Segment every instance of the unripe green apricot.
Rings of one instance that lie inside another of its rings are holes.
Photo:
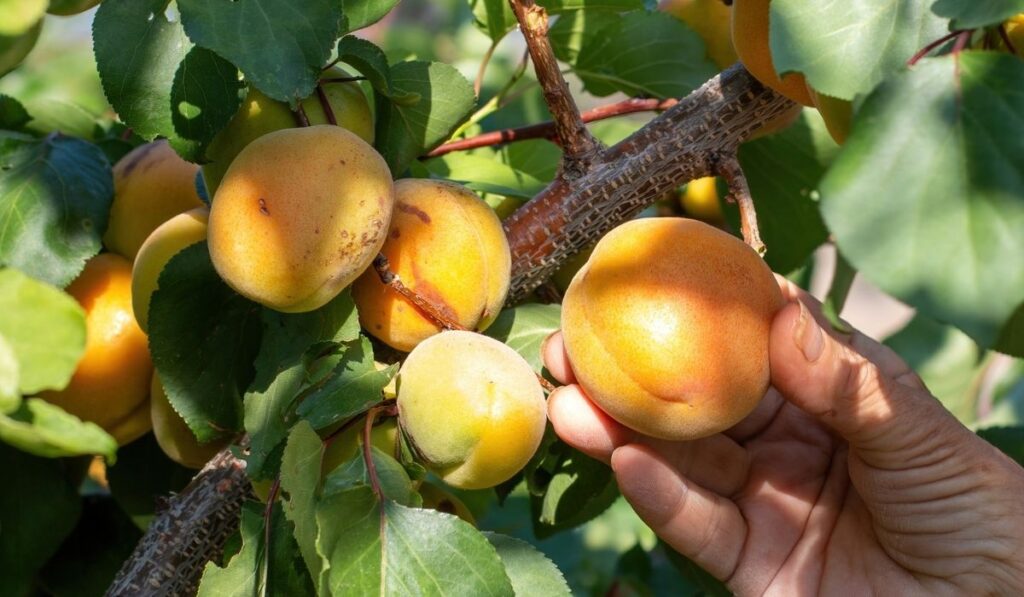
[[[546,423],[546,405],[539,381],[528,363],[512,349],[497,340],[468,331],[446,331],[424,340],[409,355],[399,371],[397,403],[401,425],[427,466],[451,486],[467,489],[480,489],[494,486],[507,480],[524,467],[540,445]]]
[[[238,155],[249,143],[266,134],[278,130],[297,127],[296,117],[286,103],[273,100],[252,87],[240,109],[226,127],[219,132],[210,143],[206,153],[209,162],[202,167],[205,182],[211,196],[215,193],[229,166]],[[374,140],[374,126],[368,100],[357,82],[324,82],[322,87],[337,125],[349,130],[371,145]],[[311,125],[331,124],[316,93],[300,103]],[[324,79],[349,77],[348,73],[338,67],[333,67],[323,74]]]
[[[17,35],[0,35],[0,76],[9,72],[19,65],[33,48],[38,40],[41,30],[43,21],[41,18],[38,23],[27,31]]]

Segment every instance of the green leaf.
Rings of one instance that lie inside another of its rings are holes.
[[[533,513],[534,532],[537,537],[544,538],[559,532],[579,526],[601,514],[611,506],[619,495],[611,469],[607,465],[589,457],[559,440],[548,446],[547,454],[528,480],[531,487],[531,509]]]
[[[530,199],[546,186],[546,182],[533,177],[528,173],[514,168],[496,159],[495,151],[476,154],[461,152],[454,152],[425,161],[423,164],[434,177],[458,182],[476,191]]]
[[[494,548],[475,528],[455,516],[417,508],[409,508],[388,500],[381,504],[369,488],[356,488],[327,497],[318,506],[317,517],[320,528],[318,551],[330,564],[323,569],[321,587],[334,595],[468,595],[513,595],[512,587]]]
[[[382,492],[386,498],[406,506],[419,507],[422,503],[421,495],[413,488],[410,477],[403,466],[391,456],[371,445],[371,455]],[[323,495],[327,497],[360,487],[371,487],[371,476],[367,467],[360,442],[360,447],[355,456],[329,473],[324,482]]]
[[[827,239],[828,232],[822,220],[816,198],[818,186],[836,152],[836,146],[829,136],[820,117],[811,110],[805,110],[798,121],[780,133],[742,144],[739,151],[740,162],[747,179],[758,215],[759,230],[768,250],[764,259],[774,271],[787,273],[801,266],[817,247]],[[736,204],[723,203],[724,211],[734,230],[739,230],[739,213]]]
[[[242,427],[242,392],[251,377],[252,362],[259,343],[258,305],[238,295],[225,284],[213,267],[205,241],[186,248],[175,255],[163,269],[150,303],[149,344],[154,363],[171,404],[183,418],[201,443],[237,433]]]
[[[316,549],[317,525],[315,516],[317,499],[317,492],[320,482],[323,445],[321,438],[306,422],[301,421],[292,428],[283,453],[280,474],[280,486],[285,495],[282,502],[284,514],[294,526],[294,536],[302,557],[319,593],[319,577],[321,566],[321,561]]]
[[[1015,427],[995,427],[980,429],[977,434],[1009,456],[1022,466],[1024,466],[1024,427],[1019,426]]]
[[[492,42],[496,43],[519,24],[508,2],[504,0],[468,0],[474,19],[474,23],[477,27],[491,38]]]
[[[80,273],[87,259],[99,252],[113,196],[113,182],[110,165],[100,149],[84,141],[53,134],[40,140],[12,133],[0,134],[0,228],[0,263],[20,269],[31,276],[63,288]]]
[[[251,597],[255,595],[308,595],[313,593],[309,577],[305,574],[294,543],[291,524],[282,513],[281,508],[272,508],[269,521],[264,520],[264,504],[257,502],[248,502],[242,506],[240,530],[242,538],[242,549],[222,568],[211,562],[206,565],[199,585],[198,597]],[[265,529],[269,534],[270,546],[266,545],[264,538]]]
[[[23,105],[16,99],[6,95],[0,94],[0,130],[20,131],[33,119]]]
[[[930,5],[934,0],[907,0],[896,2],[889,0],[865,0],[858,2],[808,2],[801,0],[773,0],[770,5],[770,35],[772,63],[779,73],[802,72],[815,89],[824,94],[847,100],[870,91],[884,79],[906,69],[905,63],[922,47],[946,34],[948,23],[931,12]]]
[[[21,403],[21,394],[19,390],[19,369],[17,359],[13,349],[4,337],[0,334],[0,415],[10,413],[18,408]]]
[[[955,324],[984,347],[992,347],[1005,323],[1024,300],[1024,201],[1024,120],[1020,116],[1024,111],[1024,62],[1012,56],[987,52],[966,52],[958,56],[923,60],[916,68],[886,81],[862,103],[852,134],[821,185],[822,213],[842,252],[859,272],[884,290],[937,320]]]
[[[80,501],[75,489],[67,479],[62,461],[35,457],[0,443],[0,460],[3,464],[5,473],[12,481],[0,494],[0,595],[30,595],[34,575],[56,551],[64,539],[73,529],[80,513]]]
[[[218,132],[226,126],[236,113],[243,99],[245,86],[239,78],[237,68],[211,51],[204,48],[194,47],[184,57],[175,73],[169,99],[174,134],[162,133],[179,154],[192,161],[200,161],[204,156],[206,147]]]
[[[517,597],[552,597],[562,595],[568,597],[571,593],[563,575],[547,557],[527,542],[500,534],[487,532],[483,534],[496,550],[503,563]]]
[[[973,29],[988,26],[996,25],[1019,13],[1024,12],[1024,0],[935,0],[931,8],[936,15],[953,20],[952,29]]]
[[[976,417],[976,389],[973,382],[981,369],[982,353],[971,339],[953,327],[941,324],[919,313],[903,329],[886,339],[884,343],[898,353],[921,378],[932,393],[964,424],[973,423]]]
[[[620,16],[614,12],[602,11],[579,10],[563,13],[550,28],[549,37],[556,57],[560,60],[571,64],[577,62],[580,51],[584,44],[598,32],[607,27],[612,26],[620,20]]]
[[[211,50],[238,66],[250,83],[271,98],[291,103],[300,101],[313,93],[321,72],[340,34],[340,22],[342,18],[342,2],[327,2],[315,0],[178,0],[184,29],[196,44]]]
[[[374,363],[372,346],[366,337],[362,337],[357,341],[348,343],[342,355],[342,359],[330,374],[313,387],[309,393],[304,396],[296,411],[316,429],[324,429],[340,421],[362,412],[383,399],[383,389],[396,374],[397,365],[378,371]]]
[[[391,70],[384,52],[376,45],[366,40],[353,36],[345,36],[338,44],[337,53],[339,61],[346,63],[352,66],[367,79],[376,92],[397,102],[406,105],[419,101],[419,95],[396,90],[393,86],[391,76]]]
[[[621,92],[631,96],[643,96],[663,98],[685,96],[719,71],[706,57],[704,43],[698,35],[672,16],[662,12],[635,11],[622,16],[585,39],[573,66],[573,71],[579,76],[588,92],[601,97]]]
[[[49,458],[93,454],[103,455],[112,462],[116,459],[117,442],[103,429],[91,422],[84,422],[59,407],[38,398],[27,398],[15,411],[0,416],[0,441],[35,455]]]
[[[541,348],[545,339],[560,328],[561,305],[546,305],[530,303],[503,310],[492,324],[485,330],[485,334],[505,343],[523,357],[538,374],[544,369],[541,357]]]
[[[84,311],[72,297],[49,285],[30,278],[16,269],[0,269],[0,333],[14,353],[18,369],[18,389],[23,395],[33,394],[46,389],[63,389],[70,380],[85,347],[86,331]]]
[[[345,33],[364,28],[377,22],[389,13],[399,0],[343,0],[343,17],[344,21],[343,30],[338,33]]]
[[[118,449],[118,463],[107,466],[107,478],[111,494],[120,506],[140,529],[146,529],[153,518],[159,505],[172,494],[180,492],[193,478],[196,471],[184,467],[168,458],[158,444],[153,434],[145,434],[140,438]]]
[[[985,412],[981,412],[978,423],[983,427],[1018,425],[1024,424],[1024,360],[1017,359],[1011,361],[1008,367],[996,374],[991,393],[991,407]]]
[[[358,317],[349,292],[345,291],[323,307],[308,313],[286,314],[267,309],[263,310],[263,339],[255,362],[256,376],[245,395],[245,429],[250,435],[250,452],[247,461],[247,471],[250,477],[256,479],[268,478],[272,474],[266,469],[272,454],[286,438],[290,427],[297,421],[294,412],[296,398],[307,382],[307,354],[316,346],[325,342],[339,342],[350,341],[358,336]]]
[[[828,320],[832,328],[842,333],[849,334],[854,330],[845,322],[840,317],[857,272],[841,254],[836,250],[835,268],[828,292],[822,304],[822,312]]]
[[[417,95],[419,100],[408,105],[377,95],[376,147],[386,159],[394,175],[400,175],[413,160],[445,141],[458,125],[467,118],[475,104],[475,98],[472,86],[454,67],[443,63],[418,61],[399,62],[391,67],[393,88],[407,95]]]

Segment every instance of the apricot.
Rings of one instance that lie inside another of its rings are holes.
[[[131,264],[119,255],[107,253],[95,256],[88,261],[83,271],[67,288],[67,292],[79,302],[86,314],[86,347],[68,386],[61,390],[43,392],[39,396],[85,421],[92,421],[112,434],[122,445],[146,432],[150,427],[147,404],[153,367],[149,355],[146,336],[136,323],[131,307]]]
[[[397,401],[400,423],[426,465],[449,485],[465,489],[479,489],[492,487],[507,480],[524,467],[540,445],[546,423],[546,406],[542,388],[531,366],[515,351],[495,339],[467,331],[446,331],[424,340],[408,355],[399,372]]]
[[[717,188],[717,179],[713,177],[704,177],[690,181],[680,195],[680,203],[687,215],[705,222],[715,224],[723,222],[723,216]]]
[[[230,438],[200,443],[183,418],[170,403],[163,386],[156,372],[153,373],[151,384],[151,407],[148,413],[151,417],[153,431],[158,444],[167,457],[187,468],[200,469],[216,454],[230,443]]]
[[[423,482],[418,489],[423,501],[422,506],[423,508],[454,515],[476,527],[475,517],[465,503],[452,493],[430,482]]]
[[[357,423],[351,425],[335,438],[324,452],[323,461],[323,469],[325,473],[352,459],[363,444],[362,440],[365,422],[365,418],[361,418]],[[396,418],[389,418],[378,422],[371,431],[371,445],[381,451],[394,457],[396,451],[398,428]]]
[[[158,285],[159,275],[172,257],[185,248],[206,239],[209,210],[203,206],[173,217],[159,226],[145,241],[139,249],[132,271],[132,304],[135,317],[141,329],[148,334],[148,313],[150,300]]]
[[[754,250],[728,233],[698,221],[681,218],[650,218],[623,223],[599,241],[589,262],[577,273],[563,300],[562,324],[565,346],[578,380],[589,397],[615,420],[646,435],[671,440],[689,440],[717,433],[735,424],[752,411],[766,391],[769,381],[768,340],[772,318],[784,301],[770,270]]]
[[[773,64],[769,40],[769,8],[770,0],[734,0],[732,8],[732,19],[731,23],[732,39],[737,56],[751,74],[763,84],[792,100],[807,106],[812,106],[813,102],[808,92],[806,82],[802,74],[790,73],[780,78]]]
[[[815,105],[822,117],[830,135],[836,143],[842,145],[849,134],[852,123],[852,101],[844,100],[831,96],[819,93],[814,89],[808,88]]]
[[[103,239],[104,245],[111,251],[133,260],[142,244],[156,228],[175,215],[204,205],[195,188],[195,179],[199,167],[180,158],[164,139],[137,147],[117,162],[113,169],[115,193],[109,216],[108,227]]]
[[[658,8],[672,15],[685,23],[701,37],[706,47],[706,54],[719,68],[724,69],[736,62],[738,57],[732,43],[730,7],[725,5],[721,0],[663,0]]]
[[[211,259],[220,276],[237,292],[270,308],[285,312],[311,311],[330,301],[368,267],[384,242],[394,203],[394,184],[385,160],[361,138],[338,126],[322,125],[271,132],[251,143],[238,155],[226,174],[214,198],[209,218],[208,236]]]
[[[405,179],[395,182],[396,204],[387,238],[381,250],[404,285],[433,303],[450,319],[469,329],[481,331],[487,328],[499,314],[510,284],[511,260],[509,247],[500,220],[490,207],[469,189],[454,183],[424,179]],[[362,325],[371,334],[397,350],[408,351],[425,339],[442,330],[403,297],[382,283],[376,271],[370,269],[353,285],[353,296],[358,308]]]
[[[49,6],[47,10],[50,14],[61,16],[69,16],[81,13],[92,8],[100,3],[100,0],[50,0]]]
[[[18,66],[35,46],[41,31],[43,20],[41,19],[38,23],[23,33],[15,35],[0,35],[0,77]]]
[[[202,168],[204,180],[211,196],[215,193],[229,166],[238,155],[249,143],[270,132],[298,126],[295,115],[286,103],[272,99],[252,87],[239,110],[230,122],[214,137],[205,153],[209,161]],[[326,82],[322,86],[336,123],[370,144],[374,141],[374,124],[367,99],[357,82]],[[318,96],[315,94],[300,102],[311,126],[330,123]],[[349,77],[349,73],[338,67],[333,67],[324,74],[324,79]]]

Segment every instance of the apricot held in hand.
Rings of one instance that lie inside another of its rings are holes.
[[[383,245],[394,202],[394,189],[390,172],[383,158],[366,141],[338,126],[322,125],[271,132],[250,143],[231,164],[214,198],[209,219],[208,240],[213,265],[226,283],[239,293],[270,308],[285,312],[311,311],[330,301],[368,267]]]
[[[768,343],[771,320],[784,301],[771,271],[754,250],[735,237],[704,223],[681,218],[651,218],[624,223],[600,240],[587,264],[578,272],[564,297],[562,316],[563,339],[577,379],[589,397],[609,415],[626,426],[650,436],[673,440],[688,440],[707,436],[731,427],[752,411],[767,390],[769,379]]]
[[[468,331],[446,331],[431,337],[419,344],[408,356],[399,373],[397,405],[400,423],[426,465],[451,486],[467,489],[480,489],[494,486],[507,480],[524,467],[540,445],[546,423],[546,405],[539,381],[528,363],[516,352],[497,340]]]
[[[447,317],[467,328],[482,331],[493,322],[506,298],[510,282],[511,256],[501,222],[492,209],[469,189],[453,183],[423,179],[405,179],[395,182],[395,210],[382,251],[403,284],[438,307]],[[369,270],[353,285],[353,298],[358,306],[361,322],[368,332],[397,350],[410,351],[421,341],[439,332],[440,328],[403,297],[382,283],[375,270]]]

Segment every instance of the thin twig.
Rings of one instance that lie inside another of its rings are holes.
[[[483,81],[487,67],[498,45],[498,40],[492,42],[482,59],[474,83],[474,93],[477,98],[480,97]]]
[[[547,139],[554,140],[557,136],[557,125],[553,120],[537,124],[485,133],[471,137],[446,143],[438,147],[426,155],[423,159],[435,157],[449,153],[531,139]],[[675,99],[630,99],[591,109],[581,114],[582,122],[587,123],[640,112],[666,110],[679,102]]]
[[[325,114],[328,123],[332,125],[337,125],[337,121],[330,102],[322,85],[318,83],[316,87],[316,91],[319,102]]]
[[[761,255],[765,254],[766,248],[760,237],[756,211],[746,178],[736,156],[733,154],[717,161],[716,169],[726,182],[729,188],[730,194],[726,200],[737,202],[739,208],[741,223],[741,231],[745,242]]]
[[[385,255],[380,254],[374,259],[373,265],[382,283],[397,292],[419,310],[438,327],[448,330],[467,330],[467,328],[443,312],[444,308],[437,306],[431,301],[404,285],[397,274],[391,270],[389,261]]]
[[[953,31],[928,44],[912,56],[907,62],[907,66],[914,66],[919,61],[933,50],[942,44],[955,38],[965,31],[967,31],[962,29]]]
[[[345,83],[356,82],[366,80],[366,77],[362,76],[348,76],[346,77],[340,77],[322,78],[318,81],[322,84],[339,83]]]

